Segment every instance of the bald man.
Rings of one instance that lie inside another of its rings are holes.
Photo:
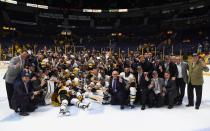
[[[113,71],[112,74],[112,76],[109,83],[109,92],[111,95],[111,102],[109,102],[113,105],[117,105],[119,104],[121,109],[124,109],[125,102],[127,98],[126,94],[125,85],[125,84],[122,78],[119,77],[119,75],[118,71]]]

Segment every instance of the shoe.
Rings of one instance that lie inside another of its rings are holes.
[[[20,111],[18,107],[16,110],[15,108],[15,113],[19,113]]]
[[[148,108],[152,108],[153,106],[154,105],[149,105]]]
[[[65,111],[65,112],[61,110],[60,109],[59,116],[70,116],[70,111]]]
[[[83,105],[80,107],[84,110],[86,110],[88,108],[87,105]]]
[[[34,112],[35,111],[35,107],[28,109],[27,112]]]
[[[174,106],[170,105],[169,104],[168,109],[172,109],[173,107]]]
[[[186,107],[191,107],[195,105],[187,104]]]
[[[135,108],[134,105],[130,105],[130,108],[133,109]]]
[[[106,105],[110,104],[110,102],[102,102],[102,105]]]
[[[182,102],[179,102],[175,105],[182,105]]]
[[[143,106],[142,105],[141,110],[145,110],[145,106]]]
[[[29,114],[25,112],[20,112],[19,115],[24,116],[28,116]]]
[[[90,103],[86,104],[88,105],[82,105],[81,109],[82,107],[82,109],[86,110],[90,107]]]
[[[123,110],[124,108],[124,106],[120,106],[120,109]]]
[[[195,109],[198,110],[199,110],[199,106],[196,106]]]
[[[161,107],[161,105],[157,105],[154,107],[159,108]]]

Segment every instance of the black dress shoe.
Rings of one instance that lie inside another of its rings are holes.
[[[142,105],[141,110],[145,110],[145,106],[143,106]]]
[[[25,112],[20,112],[19,115],[24,116],[28,116],[29,114]]]
[[[186,107],[191,107],[195,105],[187,104]]]
[[[130,108],[133,109],[136,107],[134,105],[130,105]]]
[[[34,112],[36,108],[34,107],[32,107],[28,109],[27,112]]]
[[[179,102],[175,105],[182,105],[182,102]]]
[[[169,104],[168,109],[172,109],[173,107],[174,106],[170,105]]]
[[[195,109],[198,110],[199,110],[199,106],[196,106]]]
[[[124,106],[120,106],[120,109],[123,110],[124,108]]]
[[[19,108],[15,109],[15,113],[19,113],[21,111],[18,109]]]
[[[149,105],[148,108],[152,108],[153,106],[154,105]]]

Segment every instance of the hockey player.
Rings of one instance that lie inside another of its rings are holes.
[[[136,87],[136,83],[135,76],[130,72],[130,68],[126,67],[125,66],[124,70],[125,71],[120,73],[120,77],[124,80],[126,84],[126,88],[128,92],[130,97],[129,98],[130,102],[129,104],[131,109],[134,108],[134,103],[136,96],[136,91],[137,93]]]
[[[129,98],[130,104],[129,102],[131,110],[133,107],[134,109],[134,103],[136,99],[136,95],[137,91],[136,86],[137,88],[135,79],[131,79],[130,82],[130,91]]]
[[[59,86],[58,84],[59,89],[57,93],[58,94],[57,98],[59,103],[60,103],[60,114],[67,115],[71,114],[70,113],[67,108],[67,106],[71,104],[83,109],[87,109],[88,108],[90,103],[89,102],[85,103],[83,100],[83,96],[82,95],[79,91],[74,91],[76,90],[70,87],[72,86],[67,87],[66,85],[66,81],[64,78],[59,84]]]

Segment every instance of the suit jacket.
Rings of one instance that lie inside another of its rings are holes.
[[[158,77],[160,78],[163,78],[164,76],[164,67],[163,63],[160,62],[159,64],[153,64],[154,67],[154,71],[155,69],[158,73]],[[159,68],[161,66],[163,69],[162,73]]]
[[[175,63],[170,62],[169,65],[168,70],[170,73],[172,78],[173,77],[177,77],[178,75],[178,71],[177,67]],[[166,71],[165,62],[164,62],[163,66],[164,65],[163,71],[164,69],[164,73]]]
[[[32,63],[36,64],[35,65],[36,71],[38,71],[42,69],[41,63],[38,61],[37,57],[34,57]]]
[[[120,92],[124,92],[125,90],[125,82],[124,81],[120,82],[119,79],[120,78],[117,78],[116,83],[116,90],[118,91],[114,92],[112,86],[112,84],[113,78],[111,78],[109,84],[109,88],[108,86],[110,94],[112,94]]]
[[[148,79],[148,81],[144,79],[146,78],[144,77],[143,73],[140,79],[140,81],[138,81],[138,72],[135,72],[134,74],[136,81],[137,85],[137,89],[143,89],[147,88],[150,82]]]
[[[163,93],[165,88],[165,84],[163,78],[158,78],[158,82],[160,87],[160,93]],[[152,88],[155,93],[155,87],[156,86],[152,85]],[[151,83],[155,81],[154,80],[152,77],[151,82]]]
[[[15,80],[22,70],[23,70],[25,62],[23,59],[21,63],[21,59],[20,56],[16,56],[18,57],[13,57],[10,61],[7,72],[6,73],[4,78],[7,83],[13,84]],[[16,66],[14,66],[18,63],[21,64],[20,67],[16,68]]]
[[[177,77],[178,75],[178,71],[177,67],[175,63],[170,62],[169,67],[169,71],[171,75],[171,77]]]
[[[204,80],[203,79],[203,71],[208,72],[209,70],[209,68],[207,67],[202,67],[200,62],[196,62],[198,63],[195,63],[194,68],[192,63],[189,64],[189,78],[188,82],[189,82],[193,85],[203,85]]]
[[[31,83],[32,82],[27,83],[28,89],[27,87],[28,91],[27,93],[24,83],[22,82],[24,81],[16,81],[16,83],[14,85],[14,91],[11,102],[12,102],[12,108],[15,109],[21,104],[23,103],[26,104],[29,102],[30,102],[30,100],[33,95],[33,87]]]
[[[164,81],[165,87],[167,92],[173,92],[173,93],[176,97],[177,93],[177,91],[176,87],[177,89],[175,80],[173,80],[169,79],[166,85],[165,83],[165,79]]]
[[[152,63],[146,60],[145,61],[144,63],[140,63],[142,67],[143,71],[144,72],[148,72],[149,74],[148,75],[151,79],[152,73],[153,69],[154,71],[153,64]]]

